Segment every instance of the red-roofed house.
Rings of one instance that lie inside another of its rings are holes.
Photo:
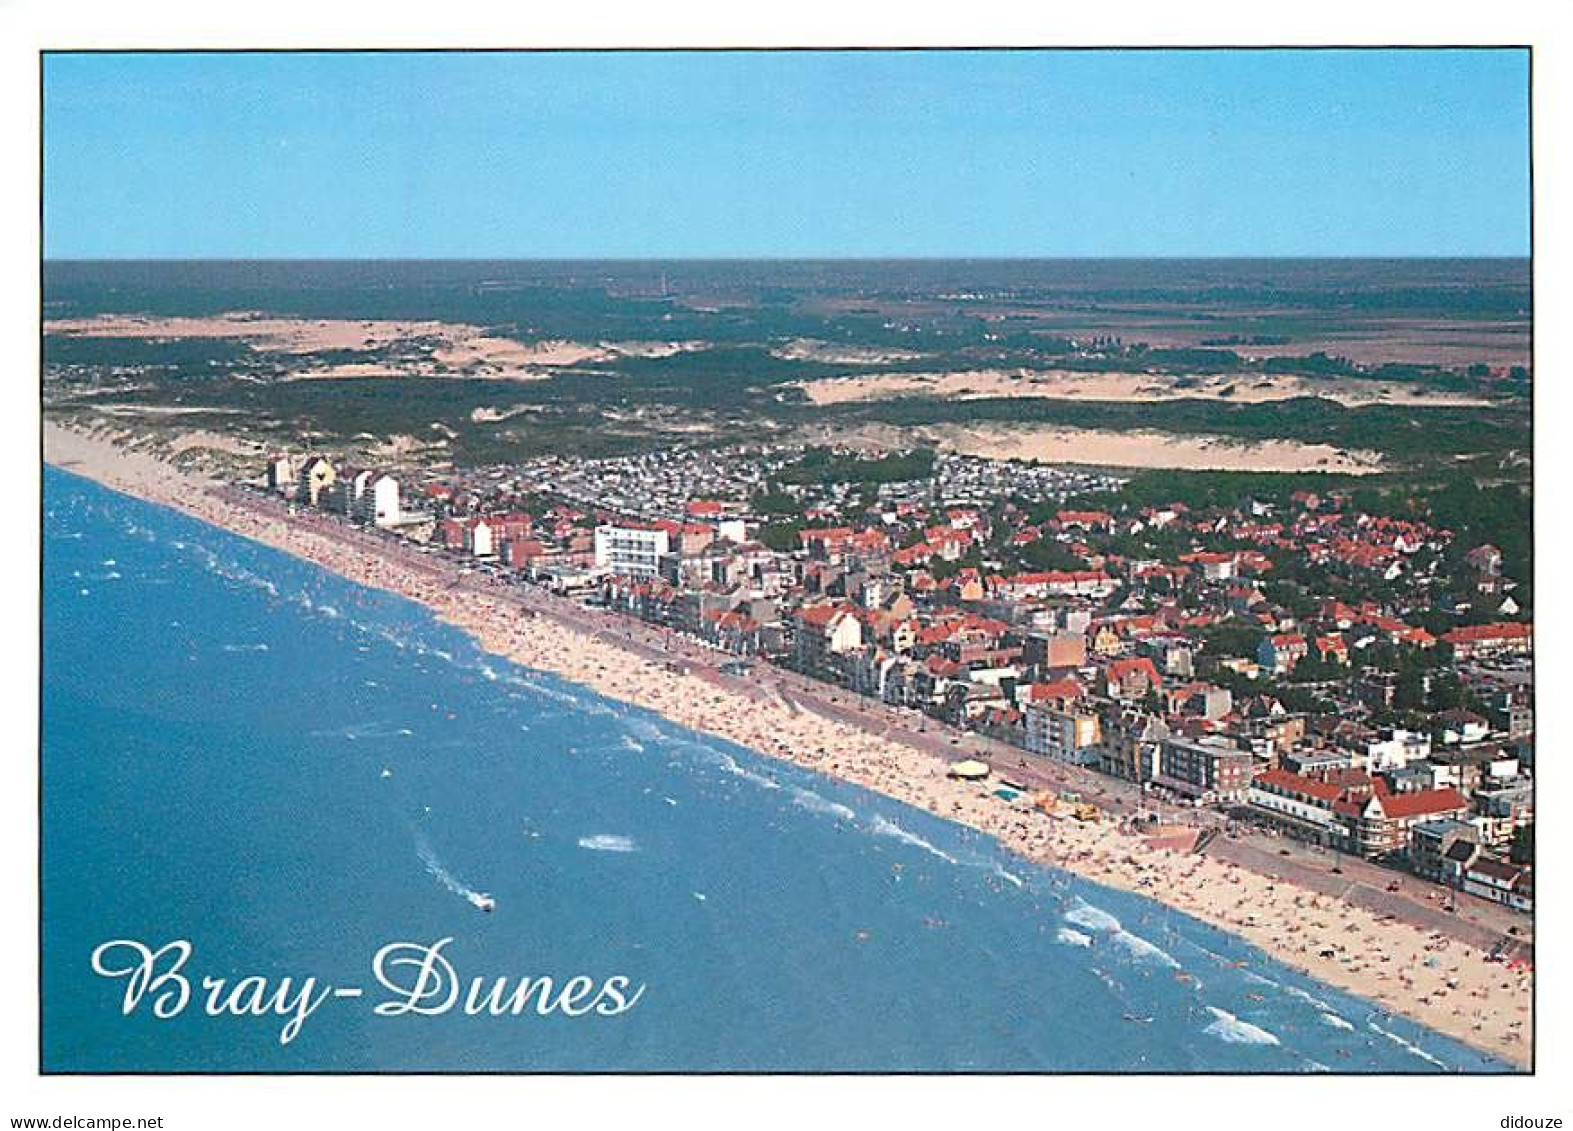
[[[1258,664],[1276,674],[1281,674],[1291,671],[1294,667],[1308,652],[1308,646],[1304,636],[1296,633],[1285,633],[1267,636],[1258,647]]]
[[[1294,836],[1332,846],[1342,851],[1368,858],[1384,857],[1407,851],[1413,825],[1442,818],[1462,818],[1468,811],[1468,801],[1455,789],[1427,789],[1398,794],[1391,793],[1383,779],[1360,772],[1344,773],[1336,783],[1272,768],[1257,775],[1248,792],[1248,803],[1256,815]]]
[[[1016,696],[1018,704],[1024,708],[1034,705],[1040,705],[1064,709],[1082,696],[1082,686],[1074,679],[1063,679],[1045,683],[1024,684],[1017,687]]]
[[[1160,689],[1162,685],[1160,676],[1150,658],[1140,657],[1113,661],[1105,670],[1106,693],[1113,698],[1127,700],[1141,698],[1150,690]]]
[[[1533,635],[1532,624],[1506,622],[1497,624],[1460,627],[1445,633],[1441,639],[1450,647],[1454,660],[1468,660],[1483,656],[1508,654],[1529,655],[1533,648]]]
[[[1112,528],[1114,521],[1111,515],[1102,511],[1059,511],[1055,520],[1061,529],[1087,529],[1108,530]]]
[[[823,672],[829,667],[832,657],[855,651],[861,647],[863,639],[862,625],[854,608],[833,603],[804,606],[796,615],[795,651],[798,664],[806,671]]]
[[[1334,634],[1319,636],[1315,639],[1315,646],[1320,660],[1324,663],[1335,663],[1346,665],[1350,662],[1347,645],[1341,634]]]

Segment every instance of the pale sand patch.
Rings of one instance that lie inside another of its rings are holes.
[[[198,429],[186,432],[176,437],[169,445],[169,453],[172,457],[194,449],[210,449],[237,455],[256,456],[262,446],[256,442],[248,442],[226,435]]]
[[[422,441],[411,435],[405,434],[393,434],[383,441],[367,449],[367,457],[396,459],[431,447],[431,443]]]
[[[815,379],[797,384],[814,405],[829,405],[920,396],[957,400],[1020,397],[1124,403],[1142,403],[1182,399],[1207,399],[1238,403],[1259,403],[1316,396],[1350,406],[1376,404],[1440,407],[1480,407],[1493,403],[1485,398],[1456,394],[1428,392],[1407,384],[1354,378],[1314,379],[1281,375],[1199,374],[1181,376],[1127,372],[1095,373],[1017,369],[985,369],[966,371],[903,374],[895,373]]]
[[[471,421],[479,423],[484,422],[500,422],[522,414],[544,412],[546,407],[542,405],[527,404],[513,407],[505,410],[490,406],[479,406],[471,411],[470,416]]]
[[[583,362],[607,360],[612,354],[598,346],[560,340],[527,343],[478,333],[467,336],[453,336],[433,352],[433,360],[442,365],[460,369],[473,365],[489,371],[509,376],[526,375],[537,376],[535,369],[576,365]]]
[[[712,343],[705,341],[628,341],[622,342],[602,343],[605,349],[615,356],[657,359],[671,357],[683,353],[698,352],[712,348]]]
[[[1155,432],[1128,432],[1015,425],[983,426],[944,425],[921,428],[919,432],[945,450],[977,457],[1128,468],[1295,472],[1316,471],[1358,475],[1373,474],[1383,470],[1382,457],[1376,452],[1342,450],[1329,445],[1276,440],[1241,443],[1218,437],[1177,435]]]
[[[799,360],[820,362],[825,364],[880,365],[919,359],[925,355],[914,351],[890,347],[857,347],[811,339],[798,339],[770,351],[773,356],[785,360]]]
[[[114,315],[101,315],[89,318],[46,320],[45,333],[87,337],[127,337],[157,340],[235,338],[244,340],[261,351],[304,353],[332,350],[378,348],[414,338],[440,337],[455,329],[478,333],[474,327],[453,327],[437,321],[410,321],[283,318],[245,312],[234,312],[209,317]]]
[[[587,685],[606,696],[650,708],[685,726],[877,791],[989,834],[1019,855],[1153,898],[1245,938],[1287,964],[1520,1066],[1529,1063],[1534,971],[1489,964],[1480,950],[1398,921],[1381,919],[1359,906],[1205,856],[1183,855],[1150,845],[1113,824],[1055,820],[1002,803],[985,787],[949,780],[946,763],[929,752],[792,707],[777,697],[744,695],[617,646],[606,632],[591,634],[540,609],[530,616],[507,591],[479,592],[458,573],[456,563],[402,557],[384,542],[362,532],[284,519],[281,510],[221,493],[157,460],[45,422],[46,460],[314,562],[357,582],[398,593],[429,606],[442,619],[473,634],[488,651]],[[1363,1030],[1364,1018],[1345,1019]]]

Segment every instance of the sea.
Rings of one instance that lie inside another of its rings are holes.
[[[1418,1073],[1510,1071],[1510,1066],[1282,966],[1242,940],[1150,901],[1017,859],[974,830],[682,727],[564,680],[498,660],[412,602],[358,586],[285,554],[49,466],[43,496],[41,1065],[46,1072],[995,1072]],[[617,1014],[535,1009],[578,977],[598,987],[619,976],[638,997]],[[306,977],[350,993],[328,998],[284,1041],[280,1013]],[[184,952],[185,999],[173,979],[128,986],[133,942],[156,952],[159,976]],[[522,983],[540,991],[520,1012],[465,1008]]]

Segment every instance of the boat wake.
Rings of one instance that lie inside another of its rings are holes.
[[[491,911],[495,905],[493,898],[486,893],[478,891],[465,884],[452,874],[442,863],[424,837],[417,836],[416,842],[417,854],[429,873],[449,892],[462,898],[482,911]]]

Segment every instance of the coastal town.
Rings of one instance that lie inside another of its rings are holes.
[[[1126,480],[1110,472],[914,451],[871,458],[852,450],[783,446],[666,452],[592,461],[547,457],[505,467],[362,469],[319,453],[274,453],[248,484],[301,514],[319,512],[448,557],[496,585],[544,590],[608,621],[636,620],[672,642],[706,650],[738,678],[777,672],[813,682],[843,702],[951,735],[956,775],[994,778],[1000,798],[1081,821],[1148,821],[1177,848],[1240,832],[1284,842],[1281,856],[1310,853],[1335,875],[1364,861],[1390,874],[1389,891],[1419,879],[1446,891],[1449,914],[1461,895],[1515,913],[1533,912],[1534,629],[1521,604],[1528,579],[1510,574],[1496,545],[1470,542],[1421,514],[1368,513],[1357,493],[1341,487],[1134,506],[1119,493]]]
[[[1137,482],[1094,469],[974,462],[928,452],[876,456],[821,450],[680,453],[604,462],[597,468],[625,508],[562,500],[551,488],[593,489],[584,462],[462,469],[407,461],[367,468],[331,453],[288,454],[256,440],[172,452],[118,431],[45,424],[46,461],[420,604],[493,654],[758,753],[892,798],[990,836],[1021,859],[1159,901],[1373,1004],[1365,1029],[1384,1041],[1383,1014],[1402,1015],[1519,1067],[1532,1064],[1533,922],[1529,639],[1502,605],[1529,588],[1507,569],[1477,570],[1439,530],[1403,529],[1404,550],[1386,550],[1440,606],[1478,592],[1492,617],[1451,636],[1434,614],[1394,602],[1372,609],[1343,588],[1324,615],[1319,598],[1283,602],[1268,563],[1293,561],[1271,542],[1230,542],[1212,507],[1089,505],[1130,495]],[[1330,491],[1318,499],[1246,502],[1235,520],[1355,556],[1401,531],[1353,517],[1354,499]],[[1132,568],[1131,537],[1172,538],[1166,551],[1142,556],[1170,570]],[[1335,669],[1310,648],[1339,637],[1352,661]],[[1319,514],[1326,527],[1312,533],[1285,514]],[[707,475],[704,492],[682,490],[682,476]],[[1263,640],[1293,668],[1275,674]],[[1410,652],[1390,643],[1407,624]],[[775,469],[748,481],[746,463]]]

